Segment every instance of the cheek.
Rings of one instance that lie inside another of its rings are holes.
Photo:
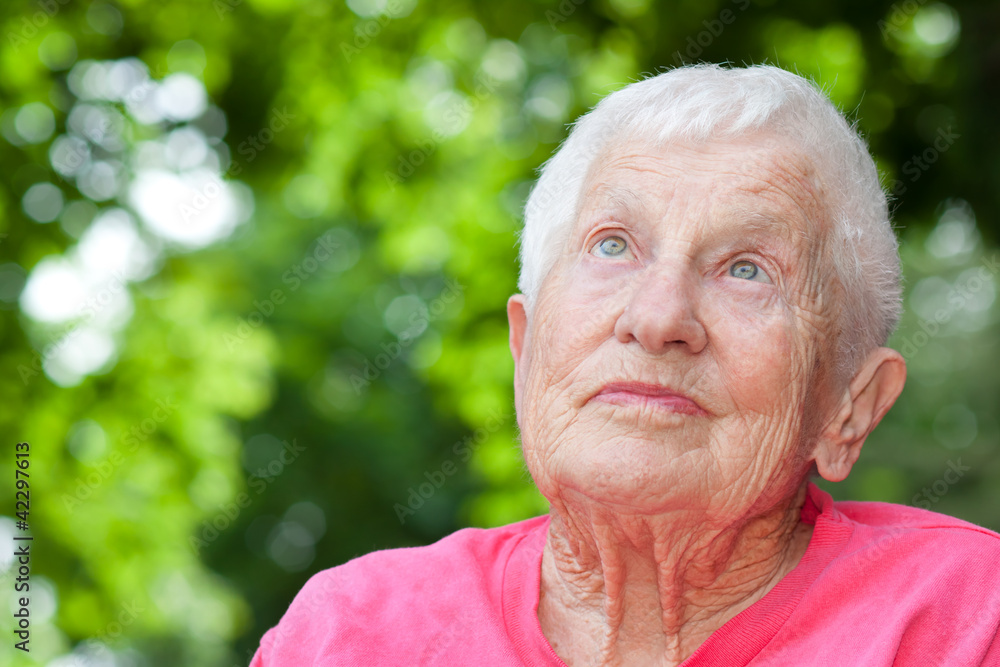
[[[551,467],[559,465],[550,458],[562,445],[570,434],[578,432],[580,411],[593,391],[593,382],[602,372],[602,366],[614,361],[595,355],[614,333],[614,323],[622,308],[620,296],[614,291],[602,288],[606,283],[567,272],[564,276],[550,276],[540,295],[535,314],[531,359],[526,375],[523,402],[525,408],[522,437],[526,457],[533,474],[538,474],[539,460],[547,461],[540,471],[552,473]]]
[[[791,312],[779,302],[766,303],[730,299],[715,307],[706,319],[706,328],[714,348],[714,356],[724,388],[739,410],[757,414],[776,414],[794,406],[797,391],[805,377],[805,369],[800,362],[796,340],[797,331]]]
[[[567,378],[614,333],[614,324],[622,309],[622,298],[617,290],[609,289],[607,282],[584,272],[569,272],[564,280],[554,280],[539,302],[538,333],[536,352],[539,372],[551,381]]]

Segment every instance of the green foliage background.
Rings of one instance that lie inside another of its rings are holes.
[[[425,0],[195,0],[147,1],[41,0],[0,5],[0,364],[1,528],[6,545],[13,534],[13,442],[31,443],[32,639],[30,656],[13,649],[11,613],[0,614],[0,664],[100,665],[113,651],[124,664],[241,666],[311,573],[375,549],[428,543],[464,525],[499,525],[546,511],[522,466],[514,422],[505,305],[516,284],[515,231],[535,170],[553,153],[571,121],[610,91],[657,69],[685,62],[776,63],[816,79],[860,124],[896,194],[895,208],[907,278],[907,314],[893,342],[908,358],[911,378],[899,403],[871,438],[850,480],[829,488],[835,497],[919,504],[1000,530],[996,268],[977,280],[976,267],[996,254],[1000,159],[995,110],[1000,104],[1000,4],[971,2],[859,2],[582,0],[485,2]],[[106,362],[75,380],[50,368],[62,345],[90,321],[81,313],[57,325],[29,315],[23,290],[43,258],[70,256],[93,220],[116,206],[126,210],[158,260],[118,289],[132,305],[108,331],[114,348]],[[140,123],[119,100],[90,100],[117,110],[119,147],[111,158],[88,136],[90,159],[117,159],[120,170],[109,191],[97,192],[55,169],[51,152],[85,93],[84,61],[109,62],[138,57],[151,74],[144,95],[180,72],[203,82],[211,109],[197,119]],[[220,181],[249,214],[230,235],[195,249],[160,239],[129,194],[142,148],[185,126],[197,127],[219,159]],[[2,559],[4,600],[14,597],[11,564]],[[971,467],[954,483],[944,481],[950,463]],[[425,500],[418,490],[443,480]],[[940,325],[920,325],[942,311]]]

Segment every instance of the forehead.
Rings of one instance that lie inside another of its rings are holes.
[[[616,143],[603,151],[590,166],[580,201],[580,210],[620,210],[659,218],[666,210],[680,206],[724,218],[736,217],[748,228],[767,228],[784,236],[813,235],[826,230],[828,222],[821,179],[812,159],[791,142],[772,134],[759,134],[726,141],[702,143],[673,143],[658,149],[637,140]]]

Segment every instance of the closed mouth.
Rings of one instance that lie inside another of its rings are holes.
[[[607,384],[591,399],[618,405],[649,407],[692,416],[707,416],[708,414],[696,401],[681,393],[661,385],[630,381],[621,381]]]

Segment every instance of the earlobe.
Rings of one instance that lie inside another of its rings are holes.
[[[906,364],[900,353],[889,348],[881,347],[872,352],[858,371],[845,391],[839,403],[834,417],[820,435],[814,454],[817,470],[824,479],[833,482],[841,481],[847,477],[858,458],[865,440],[896,401],[904,386],[906,377]]]

